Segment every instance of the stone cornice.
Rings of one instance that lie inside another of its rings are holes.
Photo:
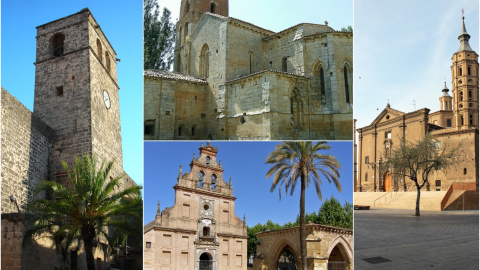
[[[181,190],[189,192],[201,194],[211,196],[213,196],[225,199],[236,200],[236,197],[231,196],[218,193],[214,191],[210,191],[201,189],[196,189],[175,185],[173,188],[176,190]]]

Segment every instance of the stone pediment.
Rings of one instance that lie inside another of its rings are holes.
[[[370,125],[370,126],[378,124],[384,122],[386,122],[399,117],[405,115],[405,113],[391,108],[389,104],[387,104],[387,106],[375,119]]]

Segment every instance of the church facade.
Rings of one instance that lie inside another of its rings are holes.
[[[476,190],[478,199],[479,169],[479,102],[479,70],[478,55],[469,45],[470,36],[467,32],[463,21],[461,33],[458,38],[460,42],[459,49],[453,54],[451,70],[452,80],[452,95],[450,95],[446,83],[439,98],[440,110],[432,113],[426,108],[407,113],[392,109],[388,103],[385,108],[370,125],[357,129],[358,136],[357,159],[355,187],[355,191],[378,191],[383,192],[394,191],[406,191],[417,190],[410,178],[396,176],[388,170],[380,170],[380,163],[388,159],[392,149],[398,146],[402,140],[413,142],[420,140],[428,133],[440,142],[451,148],[460,145],[459,154],[456,160],[446,171],[436,170],[426,186],[426,190],[434,191],[461,190]]]
[[[115,51],[88,8],[76,13],[42,25],[37,27],[35,73],[34,106],[33,113],[3,88],[1,95],[1,167],[2,259],[2,268],[9,269],[64,269],[67,263],[71,269],[86,269],[84,251],[75,249],[69,251],[66,260],[62,259],[62,255],[53,248],[49,238],[41,238],[33,245],[22,247],[23,233],[28,227],[29,222],[24,213],[27,203],[35,199],[34,190],[45,180],[57,181],[66,184],[68,177],[62,165],[63,160],[72,168],[75,158],[86,154],[95,155],[99,161],[115,161],[110,175],[117,176],[125,174],[123,167],[120,115],[116,61]],[[109,269],[112,263],[111,256],[97,248],[95,255],[97,269]],[[137,184],[126,174],[121,181],[122,187],[129,187]]]
[[[198,159],[194,154],[190,166],[190,172],[183,173],[181,166],[180,168],[175,188],[175,205],[160,211],[160,201],[158,205],[156,219],[144,226],[144,269],[150,270],[179,269],[203,269],[218,270],[222,269],[247,270],[247,228],[244,216],[243,221],[235,215],[235,198],[233,192],[231,178],[227,183],[224,179],[221,162],[217,158],[218,149],[209,144],[199,147],[200,153]]]
[[[353,32],[337,31],[326,25],[302,23],[276,33],[228,16],[228,0],[203,1],[195,0],[181,0],[180,17],[176,27],[177,37],[175,49],[174,72],[153,70],[145,70],[144,75],[144,139],[149,140],[188,140],[205,139],[228,140],[325,139],[352,140],[353,70]]]

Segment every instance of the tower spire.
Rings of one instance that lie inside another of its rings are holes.
[[[460,46],[458,50],[458,52],[463,51],[473,51],[469,44],[470,35],[467,33],[464,20],[465,18],[463,15],[464,11],[462,8],[462,28],[461,33],[458,38],[460,41]]]

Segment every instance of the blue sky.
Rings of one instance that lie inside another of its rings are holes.
[[[135,1],[121,0],[113,2],[109,1],[31,1],[2,1],[1,12],[1,85],[29,109],[33,110],[35,70],[36,31],[35,27],[80,11],[82,9],[88,7],[117,53],[117,57],[122,61],[117,65],[120,90],[120,99],[124,169],[137,183],[142,184],[143,178],[143,123],[143,51],[142,32],[143,8],[142,1]]]
[[[211,145],[218,147],[217,160],[221,160],[224,171],[223,177],[226,182],[232,177],[233,196],[237,198],[235,202],[235,213],[240,218],[246,215],[247,225],[251,226],[271,220],[278,223],[283,224],[289,221],[294,221],[299,212],[300,185],[296,189],[293,196],[286,196],[284,191],[280,202],[278,191],[270,192],[272,180],[265,177],[270,165],[264,164],[266,158],[279,142],[230,142],[211,142]],[[200,146],[202,142],[145,142],[144,224],[148,223],[154,219],[157,207],[157,200],[161,205],[161,210],[174,205],[175,193],[173,186],[176,184],[180,163],[184,174],[190,171],[190,164],[194,152],[198,159]],[[340,181],[343,189],[340,194],[333,184],[329,184],[327,180],[323,180],[322,195],[324,200],[334,196],[343,204],[347,201],[352,203],[353,192],[352,188],[353,178],[352,142],[347,141],[343,142],[328,142],[332,149],[322,152],[335,156],[339,161],[342,167]],[[313,185],[306,191],[306,212],[318,211],[322,203],[317,196]],[[202,144],[207,145],[206,140]]]
[[[282,0],[229,0],[229,16],[242,20],[272,31],[278,32],[300,23],[311,23],[324,24],[324,21],[328,21],[329,25],[337,30],[353,24],[353,0],[339,0],[335,1],[325,0],[304,0],[300,1]],[[172,12],[172,19],[175,21],[179,18],[180,0],[157,0],[161,8],[166,7]]]
[[[395,1],[373,0],[355,0],[354,8],[354,118],[358,119],[356,127],[360,128],[370,124],[389,102],[392,108],[405,112],[411,112],[415,109],[428,108],[433,112],[439,111],[439,98],[446,78],[447,87],[451,90],[451,57],[458,49],[460,44],[458,38],[461,32],[462,18],[461,10],[465,9],[465,23],[467,31],[471,36],[470,43],[472,49],[479,53],[479,2],[468,0],[424,0],[420,1],[410,0]]]

